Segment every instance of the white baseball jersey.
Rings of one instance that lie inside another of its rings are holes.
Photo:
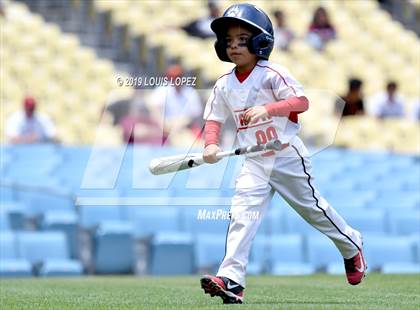
[[[260,60],[247,78],[241,83],[237,78],[233,70],[218,79],[211,95],[206,105],[204,116],[204,120],[213,120],[221,123],[225,122],[231,112],[237,127],[238,142],[241,147],[258,144],[262,144],[278,138],[282,143],[287,143],[300,131],[300,125],[292,121],[287,117],[269,117],[258,120],[257,123],[250,125],[245,124],[243,116],[246,109],[254,106],[261,105],[278,101],[294,96],[304,96],[303,87],[291,75],[286,68],[268,61]]]
[[[314,186],[310,160],[307,155],[307,149],[297,135],[300,125],[287,117],[269,117],[251,125],[244,124],[243,114],[246,109],[253,106],[266,104],[291,97],[304,95],[302,87],[285,68],[266,61],[258,61],[257,65],[242,84],[237,78],[233,70],[218,79],[205,109],[204,118],[224,123],[231,112],[237,125],[238,144],[245,146],[268,142],[277,138],[283,143],[289,143],[289,146],[280,151],[274,156],[256,156],[247,158],[236,181],[235,192],[230,210],[232,215],[228,230],[225,255],[216,276],[226,277],[245,287],[245,274],[252,242],[274,192],[278,192],[305,220],[332,240],[344,258],[352,258],[362,248],[362,238],[360,233],[348,225],[345,221],[321,195]],[[240,214],[249,214],[257,211],[261,215],[257,220],[244,217]]]

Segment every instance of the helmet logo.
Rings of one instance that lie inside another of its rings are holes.
[[[235,6],[231,8],[226,14],[226,16],[232,17],[236,17],[240,14],[240,10],[239,6]]]

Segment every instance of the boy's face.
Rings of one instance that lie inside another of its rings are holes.
[[[245,66],[250,64],[256,62],[257,56],[251,53],[248,49],[248,42],[252,36],[252,32],[239,25],[231,25],[228,29],[226,37],[227,49],[227,54],[230,60],[238,66]]]

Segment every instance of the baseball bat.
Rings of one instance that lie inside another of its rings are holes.
[[[187,154],[172,156],[156,158],[150,161],[149,169],[152,174],[157,175],[165,174],[188,169],[199,166],[205,163],[203,157],[203,153],[190,153],[192,154]],[[279,140],[275,140],[265,144],[261,144],[245,147],[235,149],[228,151],[223,151],[216,154],[216,158],[220,159],[231,156],[236,156],[241,155],[261,152],[271,150],[281,150],[284,145]]]

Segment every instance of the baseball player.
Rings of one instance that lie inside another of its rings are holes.
[[[344,258],[345,268],[348,282],[353,285],[359,284],[365,275],[366,265],[362,251],[362,238],[359,232],[350,227],[314,187],[310,161],[307,150],[297,135],[299,131],[298,114],[307,110],[309,104],[302,87],[284,67],[268,61],[274,42],[273,29],[270,19],[261,9],[249,4],[238,4],[228,8],[222,17],[216,19],[210,24],[217,37],[214,47],[220,60],[235,63],[235,68],[218,79],[206,106],[204,114],[205,123],[205,148],[203,154],[204,160],[209,163],[217,162],[216,154],[221,150],[218,145],[220,129],[231,112],[236,123],[238,143],[243,146],[262,144],[278,138],[282,143],[282,150],[272,151],[246,158],[236,182],[235,191],[231,207],[231,218],[227,234],[225,256],[216,276],[207,275],[201,278],[201,286],[206,294],[222,297],[224,303],[243,303],[246,270],[251,244],[268,204],[274,192],[278,192],[305,220],[332,240]],[[256,221],[240,214],[254,214],[256,210],[260,215]]]

